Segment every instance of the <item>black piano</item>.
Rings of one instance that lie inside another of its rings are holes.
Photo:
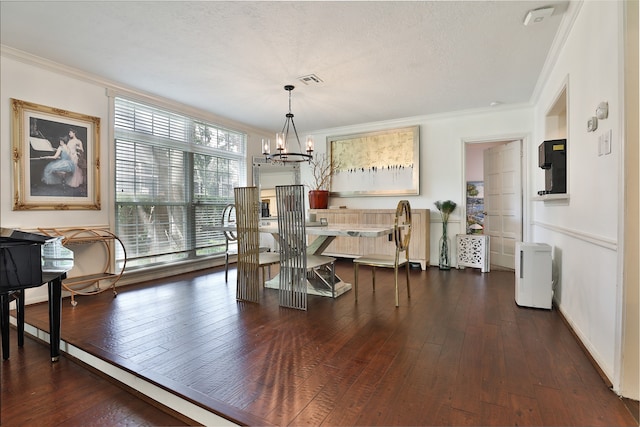
[[[9,358],[9,305],[12,300],[16,300],[16,314],[18,337],[18,346],[24,346],[24,336],[25,289],[38,287],[48,283],[48,292],[50,335],[50,350],[52,363],[59,359],[62,288],[62,280],[66,279],[66,274],[73,266],[73,256],[71,251],[61,245],[61,238],[54,238],[36,233],[31,233],[13,229],[0,228],[0,331],[2,335],[2,355],[5,360]]]

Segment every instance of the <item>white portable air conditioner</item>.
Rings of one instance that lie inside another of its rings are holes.
[[[516,242],[515,267],[516,271],[515,290],[515,302],[520,306],[549,309],[551,309],[553,293],[552,284],[552,269],[551,246],[543,243],[532,243]]]

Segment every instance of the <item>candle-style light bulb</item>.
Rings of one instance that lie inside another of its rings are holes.
[[[263,154],[268,155],[270,154],[270,139],[263,138],[262,141],[263,150]]]
[[[281,150],[285,149],[284,139],[284,135],[281,133],[276,133],[276,148],[277,150]]]
[[[306,145],[306,151],[309,153],[313,152],[314,148],[314,144],[313,137],[309,136],[307,136]]]

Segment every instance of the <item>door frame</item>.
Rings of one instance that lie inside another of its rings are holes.
[[[467,181],[466,174],[466,166],[467,164],[466,151],[467,144],[510,142],[516,140],[521,140],[521,150],[522,148],[521,169],[522,223],[522,241],[529,241],[531,237],[530,223],[531,195],[529,189],[531,184],[530,179],[531,173],[529,160],[531,147],[531,136],[529,132],[525,133],[504,134],[484,137],[470,137],[461,139],[462,164],[461,167],[462,176],[461,197],[461,211],[463,228],[465,233],[467,220],[466,215],[466,198],[467,190],[466,185]]]

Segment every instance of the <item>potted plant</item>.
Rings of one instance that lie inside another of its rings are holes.
[[[329,191],[331,181],[331,177],[337,168],[337,165],[332,165],[325,153],[311,159],[309,163],[311,167],[312,179],[312,183],[308,186],[311,188],[309,192],[309,205],[310,209],[327,209],[328,205]]]
[[[442,235],[439,241],[439,268],[445,270],[450,269],[450,240],[447,231],[447,227],[450,214],[454,211],[457,205],[456,203],[450,200],[444,201],[436,201],[435,205],[440,212],[442,220],[443,230]]]

